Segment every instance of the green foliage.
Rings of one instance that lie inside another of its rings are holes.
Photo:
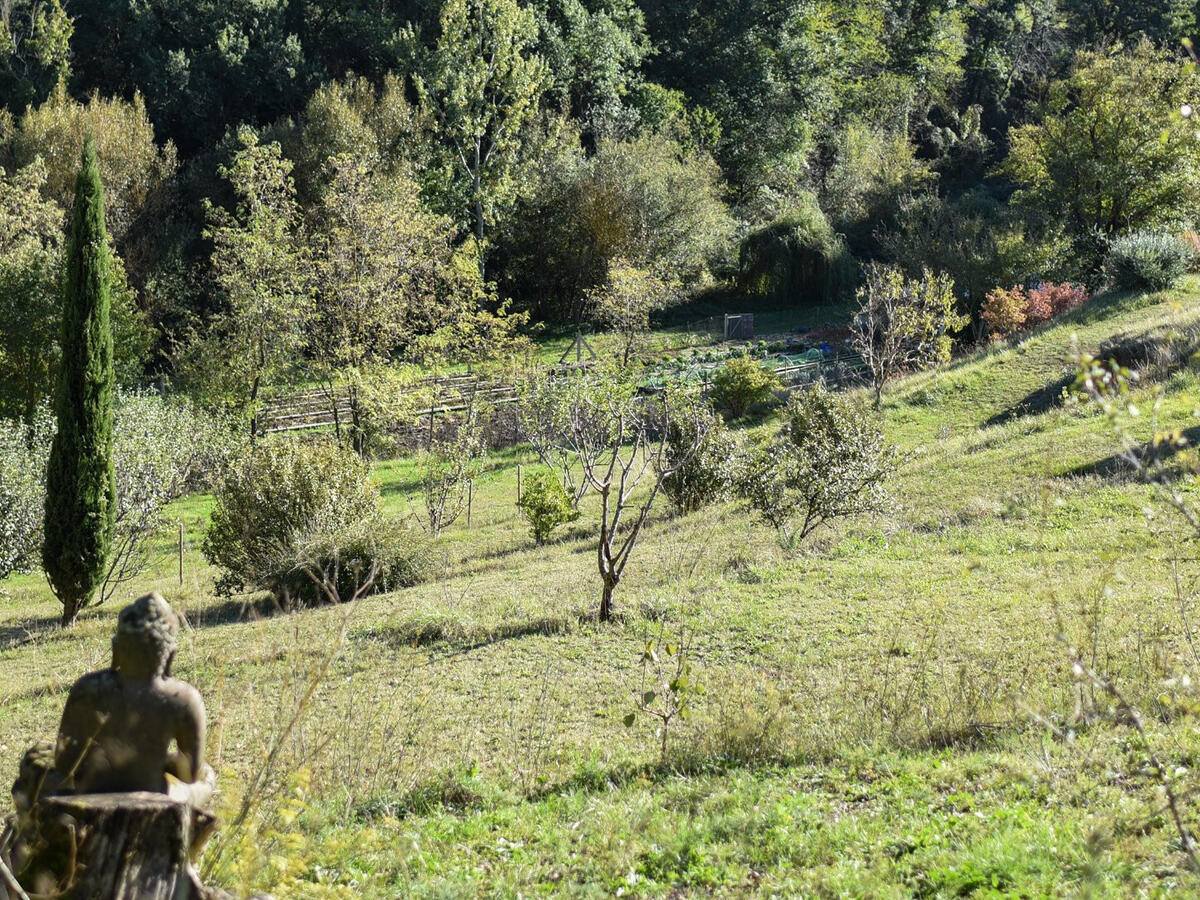
[[[304,272],[295,234],[298,216],[290,163],[282,158],[279,144],[260,144],[255,134],[247,129],[238,134],[241,145],[231,164],[219,170],[232,185],[238,200],[234,213],[208,204],[209,236],[213,244],[212,262],[216,282],[224,296],[224,308],[213,317],[205,334],[194,335],[180,362],[183,375],[202,395],[248,421],[250,435],[255,436],[264,389],[294,367],[309,313],[310,299],[304,290]]]
[[[72,19],[60,0],[17,0],[6,4],[0,12],[0,97],[5,98],[4,105],[10,113],[18,114],[29,104],[38,102],[55,85],[67,77],[70,71],[71,41],[74,29]]]
[[[682,513],[691,513],[726,498],[739,478],[738,467],[742,453],[738,441],[724,425],[719,415],[705,411],[700,417],[680,415],[679,409],[672,409],[668,419],[664,453],[668,465],[672,471],[664,478],[662,488],[676,510]]]
[[[1038,121],[1013,130],[1006,171],[1023,186],[1015,199],[1049,218],[1063,221],[1072,237],[1082,274],[1093,278],[1103,261],[1103,250],[1094,235],[1111,236],[1124,231],[1172,227],[1189,221],[1200,196],[1200,149],[1194,126],[1178,113],[1200,93],[1200,78],[1169,55],[1143,43],[1129,51],[1119,47],[1104,53],[1079,52],[1069,77],[1052,83],[1047,99],[1037,110]]]
[[[1032,278],[1050,276],[1067,268],[1068,243],[1052,225],[1024,216],[1021,211],[977,189],[950,203],[931,191],[901,200],[896,225],[879,236],[884,253],[911,276],[918,276],[925,266],[948,274],[954,281],[961,308],[971,316],[977,339],[985,334],[981,308],[990,290],[996,285],[1022,283]]]
[[[602,139],[593,156],[587,158],[570,134],[547,135],[547,147],[530,172],[530,181],[517,203],[511,222],[501,238],[498,255],[506,265],[505,289],[547,320],[576,323],[584,312],[586,291],[602,283],[617,260],[652,273],[660,281],[687,289],[704,282],[711,271],[723,268],[732,244],[733,222],[721,198],[720,172],[708,156],[685,152],[667,137],[651,135],[623,141]]]
[[[943,273],[935,273],[926,267],[919,278],[909,278],[898,267],[876,264],[867,267],[866,282],[858,291],[859,308],[852,324],[855,348],[867,365],[872,377],[876,408],[880,405],[883,388],[887,381],[906,369],[945,363],[950,359],[955,333],[967,326],[969,319],[957,313],[953,280]]]
[[[437,139],[443,143],[444,161],[439,174],[445,179],[446,205],[459,221],[470,222],[476,240],[481,278],[485,271],[485,236],[489,225],[512,198],[514,165],[523,153],[523,131],[535,115],[549,76],[544,61],[531,51],[538,32],[534,14],[513,0],[446,0],[440,12],[440,33],[434,49],[423,55],[415,83],[424,110],[438,126]],[[409,30],[406,40],[415,44],[417,36]]]
[[[587,292],[586,301],[593,317],[598,324],[611,328],[622,337],[622,364],[628,366],[641,336],[650,327],[650,313],[666,306],[673,294],[672,286],[662,281],[649,271],[631,265],[619,257],[611,262],[606,280],[602,285]]]
[[[379,525],[379,491],[370,479],[368,468],[357,455],[329,443],[309,445],[284,441],[267,441],[245,453],[226,469],[215,490],[215,503],[201,548],[205,556],[220,572],[215,589],[224,596],[244,591],[268,591],[285,607],[319,596],[311,576],[312,558],[326,559],[332,544],[341,547],[362,542],[359,529]]]
[[[1177,286],[1189,269],[1196,257],[1195,251],[1187,241],[1173,234],[1153,231],[1139,231],[1117,236],[1110,242],[1104,268],[1105,276],[1119,288],[1137,290],[1164,290]]]
[[[53,380],[60,313],[61,235],[62,212],[58,206],[42,199],[39,191],[45,180],[45,167],[39,162],[6,177],[0,169],[0,387],[0,408],[5,416],[19,416],[30,424],[49,383]]]
[[[81,609],[91,602],[104,578],[111,545],[116,507],[112,444],[114,373],[110,313],[112,270],[105,224],[103,191],[93,143],[86,142],[75,191],[72,225],[65,254],[61,346],[62,356],[55,399],[56,432],[47,469],[44,541],[41,558],[48,579],[63,607],[62,624],[72,625]]]
[[[522,495],[517,505],[530,526],[535,541],[540,545],[547,543],[554,529],[579,518],[579,512],[572,504],[572,499],[553,472],[539,471],[529,476],[522,485]]]
[[[835,233],[812,196],[805,194],[790,214],[751,232],[741,241],[738,283],[750,294],[790,305],[830,305],[846,298],[852,290],[856,266],[840,237]]]
[[[0,420],[0,581],[15,572],[25,571],[35,567],[43,540],[45,491],[45,467],[53,432],[53,422],[43,411],[29,424],[7,419]]]
[[[770,403],[783,387],[774,372],[748,356],[733,357],[713,375],[709,400],[715,408],[727,413],[733,419],[739,418],[756,407]]]
[[[844,394],[834,393],[819,385],[794,395],[785,412],[785,422],[778,435],[752,456],[740,489],[749,506],[765,521],[778,530],[786,544],[804,539],[819,527],[839,519],[885,510],[890,502],[884,485],[897,468],[897,452],[886,443],[881,427],[863,403]]]
[[[74,100],[60,82],[43,104],[26,109],[2,149],[14,166],[28,166],[41,159],[47,174],[41,189],[46,198],[66,209],[72,206],[78,153],[88,135],[94,139],[102,183],[105,187],[106,224],[110,237],[122,248],[131,228],[153,192],[160,189],[176,170],[176,151],[171,141],[160,147],[141,95],[136,93],[131,101],[93,96],[85,104]]]

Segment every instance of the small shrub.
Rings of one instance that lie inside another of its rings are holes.
[[[1166,290],[1178,284],[1194,260],[1194,252],[1185,240],[1175,235],[1142,231],[1119,236],[1110,243],[1104,273],[1118,288],[1133,290]]]
[[[1025,326],[1028,306],[1025,290],[1018,285],[1010,289],[996,288],[988,294],[981,311],[981,316],[989,333],[994,337],[1003,338],[1015,334]]]
[[[243,591],[269,591],[286,607],[295,602],[295,575],[313,556],[313,548],[357,534],[358,529],[379,523],[379,493],[364,462],[356,454],[331,444],[306,445],[290,442],[267,442],[241,456],[230,465],[217,486],[214,509],[201,547],[206,558],[221,571],[216,582],[217,593],[228,596]]]
[[[1081,285],[1068,282],[1057,283],[1051,282],[1045,282],[1030,290],[1031,303],[1034,296],[1040,296],[1045,298],[1044,302],[1050,307],[1052,317],[1057,317],[1070,312],[1084,305],[1089,300],[1089,295],[1086,289]]]
[[[0,420],[0,580],[15,572],[27,570],[37,565],[42,541],[45,494],[45,467],[54,426],[53,420],[43,412],[36,416],[32,427],[10,420]]]
[[[774,398],[774,393],[783,387],[774,372],[761,366],[757,361],[743,356],[738,356],[729,360],[713,377],[710,401],[716,409],[728,413],[731,418],[739,418],[758,405],[766,404]]]
[[[427,543],[414,527],[377,517],[359,522],[333,533],[313,535],[298,550],[297,562],[289,569],[281,569],[274,578],[276,585],[271,591],[278,597],[286,599],[285,606],[308,605],[329,601],[342,602],[364,593],[384,593],[421,583],[428,575]]]
[[[579,519],[579,512],[572,507],[571,498],[553,473],[541,471],[533,473],[524,484],[518,507],[530,526],[532,534],[537,544],[544,545],[555,528]]]
[[[707,422],[697,423],[673,415],[668,422],[665,449],[667,464],[675,469],[663,479],[663,490],[677,511],[688,514],[728,496],[736,480],[735,465],[740,455],[736,439],[724,426],[719,415],[711,414]],[[693,432],[697,426],[706,432],[696,445]]]
[[[778,530],[787,545],[806,538],[813,530],[830,521],[886,508],[889,499],[883,484],[897,466],[896,452],[885,440],[880,426],[862,403],[843,394],[831,393],[819,385],[792,398],[786,411],[785,424],[777,437],[753,457],[742,483],[742,495],[759,516]]]

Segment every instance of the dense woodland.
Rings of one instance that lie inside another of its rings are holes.
[[[120,268],[114,311],[118,372],[125,384],[166,378],[252,417],[261,390],[290,380],[355,379],[380,362],[440,365],[467,357],[502,356],[513,337],[541,326],[605,325],[590,297],[621,273],[652,299],[656,317],[680,321],[709,312],[836,303],[853,295],[864,263],[885,259],[916,275],[926,266],[950,274],[971,334],[983,337],[982,300],[993,287],[1052,280],[1099,284],[1110,242],[1122,233],[1186,232],[1194,215],[1200,147],[1187,116],[1196,78],[1187,55],[1200,7],[1184,2],[1069,0],[758,0],[685,4],[626,0],[446,0],[442,2],[247,0],[227,3],[16,0],[0,7],[0,245],[4,250],[0,307],[1,414],[28,418],[43,400],[55,359],[57,255],[84,134],[94,133],[107,195],[108,230]]]

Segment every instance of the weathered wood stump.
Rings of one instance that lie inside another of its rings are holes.
[[[140,792],[49,797],[39,802],[34,811],[34,832],[28,859],[18,876],[30,894],[47,894],[75,900],[196,900],[215,896],[202,888],[189,869],[189,855],[196,829],[211,824],[211,818],[195,813],[190,806],[159,793]]]

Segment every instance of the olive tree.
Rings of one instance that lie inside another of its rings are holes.
[[[880,426],[863,403],[844,394],[832,393],[820,385],[794,396],[786,409],[785,422],[777,436],[756,452],[748,463],[741,487],[742,496],[762,519],[779,531],[782,540],[789,545],[808,537],[816,528],[835,520],[884,509],[889,501],[884,484],[897,467],[897,451],[886,442]]]

